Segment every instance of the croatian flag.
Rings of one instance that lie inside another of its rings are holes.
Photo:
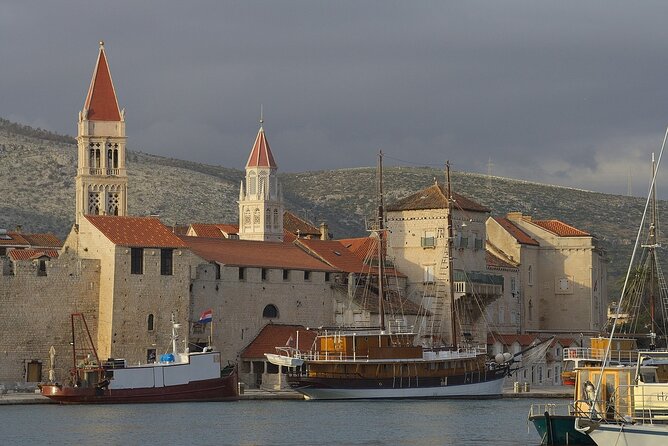
[[[208,309],[201,313],[198,323],[210,323],[212,320],[212,309]]]

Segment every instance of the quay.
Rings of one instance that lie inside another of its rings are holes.
[[[513,387],[504,388],[503,398],[530,398],[534,399],[557,398],[573,398],[573,388],[566,386],[542,386],[533,388],[526,392],[515,392]],[[240,400],[304,400],[303,396],[297,392],[292,390],[285,390],[245,389],[240,396]],[[0,394],[0,405],[17,405],[40,404],[58,404],[53,401],[37,393],[27,392],[9,392],[5,394]]]

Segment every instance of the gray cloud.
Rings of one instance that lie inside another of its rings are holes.
[[[104,38],[119,102],[126,108],[129,147],[152,153],[242,169],[256,133],[260,104],[264,104],[267,134],[281,171],[297,171],[373,165],[378,148],[394,158],[419,165],[442,165],[447,157],[458,170],[485,172],[491,158],[493,174],[623,194],[631,171],[635,194],[645,193],[650,152],[658,150],[668,118],[668,28],[662,23],[668,12],[666,2],[567,1],[563,2],[511,1],[424,2],[352,1],[116,2],[112,5],[93,5],[86,1],[40,2],[0,1],[1,116],[64,133],[75,134],[77,113],[82,105],[96,57],[97,41]]]

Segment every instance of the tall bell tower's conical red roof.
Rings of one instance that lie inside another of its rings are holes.
[[[263,126],[261,125],[257,135],[247,163],[245,168],[262,167],[276,169],[277,167],[272,153],[264,132]]]
[[[85,118],[94,121],[121,121],[121,114],[108,65],[103,42],[100,42],[99,54],[83,109],[86,115]]]

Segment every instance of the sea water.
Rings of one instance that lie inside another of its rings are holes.
[[[0,406],[0,445],[134,445],[147,444],[170,445],[370,445],[518,445],[535,446],[541,442],[533,426],[527,424],[527,416],[532,399],[499,399],[493,400],[301,401],[260,400],[217,403],[193,403],[71,406],[47,405]]]

